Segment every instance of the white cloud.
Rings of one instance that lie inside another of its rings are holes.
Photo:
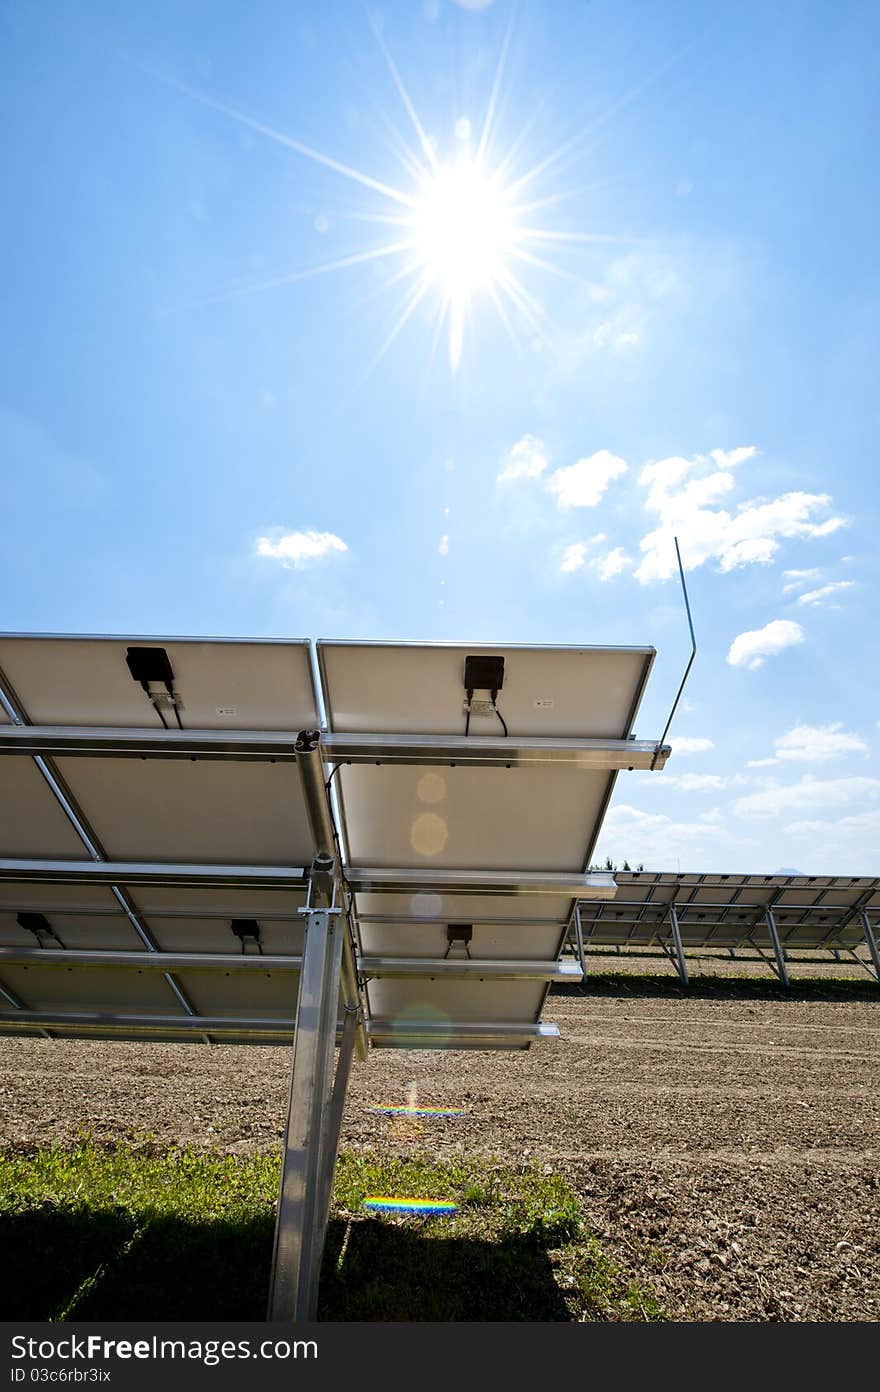
[[[497,476],[498,482],[524,478],[537,478],[547,469],[549,460],[543,440],[531,434],[525,434],[508,452],[503,467]]]
[[[624,552],[622,548],[617,547],[596,561],[596,566],[600,579],[607,582],[632,565],[632,558]]]
[[[771,499],[747,501],[734,512],[714,505],[735,490],[736,480],[732,470],[758,453],[755,446],[742,446],[730,451],[716,450],[692,458],[670,457],[645,465],[637,481],[647,490],[644,508],[658,518],[658,526],[642,538],[640,545],[644,559],[635,574],[642,583],[669,578],[677,569],[672,536],[677,534],[683,539],[687,567],[692,570],[714,559],[723,573],[751,564],[768,564],[775,558],[780,538],[814,538],[828,535],[847,524],[844,518],[832,516],[820,521],[816,518],[831,505],[830,495],[795,491]]]
[[[695,792],[711,790],[720,790],[726,786],[726,779],[718,775],[694,773],[670,774],[664,772],[662,778],[653,777],[645,786],[653,790],[676,787],[684,791]]]
[[[675,777],[677,786],[685,791],[701,791],[722,789],[725,785],[725,780],[721,776],[715,775],[691,773],[686,773]]]
[[[606,320],[599,324],[593,332],[592,336],[594,345],[598,348],[610,347],[618,351],[637,345],[641,340],[640,332],[633,330],[623,330],[616,328],[613,322]]]
[[[671,742],[672,751],[674,755],[688,755],[704,753],[714,748],[714,743],[711,739],[704,737],[676,737]]]
[[[556,495],[559,507],[592,507],[600,502],[610,482],[626,472],[628,467],[625,461],[604,448],[588,457],[582,458],[569,467],[558,469],[548,478],[548,488]]]
[[[813,838],[821,837],[823,844],[844,842],[850,844],[854,836],[870,833],[874,848],[880,841],[880,809],[873,809],[839,818],[832,822],[820,820],[807,820],[790,823],[784,829],[787,834],[809,836]]]
[[[588,549],[588,543],[580,542],[569,545],[564,552],[560,566],[560,570],[564,573],[574,572],[582,568],[585,562]]]
[[[275,538],[263,537],[258,539],[256,550],[258,555],[278,560],[285,567],[303,568],[334,553],[342,553],[348,550],[346,543],[335,534],[310,530],[278,533]]]
[[[788,647],[802,643],[805,637],[804,631],[799,624],[789,620],[774,620],[758,630],[743,632],[736,637],[731,645],[727,655],[727,662],[733,666],[746,666],[750,671],[760,667],[767,656],[775,655]]]
[[[747,761],[747,767],[752,768],[759,768],[777,765],[779,762],[778,758],[772,757]]]
[[[704,818],[691,822],[677,822],[662,813],[649,814],[629,805],[624,804],[611,808],[605,818],[596,860],[599,864],[607,855],[618,863],[625,858],[630,864],[645,863],[648,867],[667,870],[680,858],[697,862],[708,849],[721,843],[730,844],[733,840],[726,828]]]
[[[449,536],[445,533],[441,538],[438,547],[438,554],[445,557],[449,551]]]
[[[607,539],[605,533],[598,533],[587,540],[570,544],[563,552],[559,568],[562,573],[572,573],[580,570],[587,566],[598,575],[603,582],[611,580],[632,564],[632,558],[625,553],[622,548],[617,547],[603,555],[589,555],[593,550]]]
[[[821,577],[822,573],[821,568],[810,568],[808,569],[793,569],[783,571],[783,577],[787,582],[783,587],[783,593],[790,593]]]
[[[787,813],[844,806],[854,802],[863,803],[880,799],[880,779],[861,776],[836,779],[818,779],[810,775],[806,775],[795,784],[770,786],[762,791],[736,799],[732,808],[739,817],[761,819],[775,819]]]
[[[790,760],[806,762],[824,762],[848,753],[867,753],[869,748],[860,736],[844,730],[841,722],[815,727],[804,724],[795,727],[774,741],[778,760]]]
[[[801,594],[798,599],[798,604],[802,605],[807,604],[814,606],[822,605],[823,601],[836,593],[854,587],[855,581],[844,580],[830,583],[811,591]]]
[[[745,446],[736,448],[730,451],[725,451],[717,448],[710,451],[710,456],[720,470],[732,468],[754,456],[757,451],[755,446]]]

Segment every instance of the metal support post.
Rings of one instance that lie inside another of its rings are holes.
[[[317,854],[333,859],[342,854],[337,847],[337,838],[325,776],[319,731],[301,731],[295,745],[297,760],[306,806]],[[356,1012],[356,1050],[360,1062],[366,1059],[367,1043],[354,953],[346,921],[342,926],[342,989],[346,1010]]]
[[[683,950],[676,908],[674,902],[669,905],[668,911],[674,946],[675,962],[680,980],[684,986],[688,986],[689,982],[688,972]]]
[[[326,1188],[322,1168],[327,1156],[326,1135],[329,1087],[338,1010],[342,945],[345,927],[338,910],[326,908],[305,909],[305,941],[296,1016],[284,1152],[271,1273],[268,1318],[273,1321],[300,1321],[314,1319],[317,1305],[317,1282],[324,1227],[322,1203]]]
[[[319,1182],[321,1186],[318,1217],[319,1227],[313,1255],[312,1281],[314,1292],[318,1291],[321,1265],[330,1211],[333,1181],[341,1132],[345,1103],[353,1058],[357,1026],[357,1014],[351,1010],[346,1009],[332,1092],[322,1142],[322,1152]]]
[[[865,940],[871,956],[876,977],[880,982],[880,950],[866,910],[862,908],[860,915]]]
[[[785,952],[779,937],[774,914],[772,908],[767,907],[765,918],[770,935],[776,962],[777,972],[782,983],[786,988],[790,985],[785,956]]]
[[[582,924],[579,905],[575,904],[574,919],[575,934],[578,957],[584,981],[587,979],[587,967],[586,963]]]

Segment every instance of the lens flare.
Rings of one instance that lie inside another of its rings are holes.
[[[412,130],[402,135],[388,118],[392,150],[406,174],[401,187],[336,158],[259,119],[188,85],[165,78],[178,92],[339,177],[355,183],[373,202],[342,217],[390,229],[385,244],[363,247],[319,265],[236,286],[196,302],[204,306],[360,265],[394,259],[402,264],[387,280],[388,287],[409,282],[395,319],[371,366],[375,366],[427,296],[435,303],[435,340],[447,328],[451,371],[458,371],[472,308],[479,297],[489,301],[514,347],[521,350],[520,328],[539,346],[547,342],[548,321],[542,303],[529,292],[520,274],[525,266],[569,278],[557,261],[562,247],[593,243],[631,245],[639,239],[560,230],[534,224],[534,214],[569,196],[560,191],[541,194],[537,184],[569,157],[588,131],[575,134],[531,165],[523,164],[529,121],[503,152],[498,148],[498,108],[513,26],[509,26],[500,54],[482,124],[461,113],[452,128],[454,154],[441,160],[375,20],[370,23]],[[640,86],[615,106],[615,111],[639,94]]]
[[[446,1116],[458,1116],[465,1115],[465,1110],[460,1108],[440,1107],[380,1106],[382,1105],[369,1106],[366,1110],[372,1113],[393,1116],[412,1116],[423,1117]]]
[[[363,1207],[369,1211],[382,1211],[396,1213],[432,1214],[440,1215],[451,1214],[457,1211],[457,1205],[451,1202],[409,1197],[379,1196],[370,1196],[363,1201]]]
[[[517,239],[513,210],[500,179],[487,173],[469,155],[433,171],[412,217],[415,252],[428,285],[437,287],[450,320],[450,359],[454,370],[461,358],[466,312],[471,299],[479,292],[489,292],[504,282],[507,261]]]

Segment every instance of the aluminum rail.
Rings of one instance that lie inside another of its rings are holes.
[[[458,959],[416,959],[364,956],[357,959],[361,975],[377,978],[406,978],[437,979],[464,977],[578,983],[582,977],[581,967],[574,962],[462,958]]]
[[[155,953],[121,950],[40,948],[4,946],[0,948],[0,965],[45,967],[66,970],[75,967],[90,969],[218,971],[233,973],[263,974],[280,971],[299,972],[303,957],[287,955],[229,954],[203,952],[159,951]],[[497,979],[578,982],[582,974],[579,966],[572,962],[495,959],[402,958],[398,957],[363,956],[356,959],[359,974],[373,978],[409,978],[424,979],[470,977]]]
[[[619,739],[421,735],[322,733],[320,739],[322,759],[335,763],[370,764],[501,766],[567,765],[588,770],[648,769],[664,767],[671,751],[663,742]],[[289,731],[144,729],[64,726],[20,727],[0,726],[0,754],[37,756],[143,758],[294,762],[313,751],[298,748],[298,737]]]
[[[159,1034],[176,1034],[201,1041],[204,1034],[230,1034],[273,1042],[289,1042],[294,1034],[293,1013],[288,1021],[280,1018],[152,1015],[129,1015],[107,1012],[63,1011],[55,1010],[30,1010],[0,1011],[0,1033],[21,1027],[31,1029],[39,1028],[62,1029],[102,1034],[130,1034],[153,1037]]]
[[[469,870],[362,868],[346,866],[345,876],[352,888],[359,891],[413,893],[420,891],[435,892],[455,892],[480,895],[554,895],[584,899],[613,899],[617,887],[611,872],[566,873],[494,870]]]
[[[278,971],[300,971],[302,962],[300,956],[164,951],[146,952],[121,950],[32,948],[2,946],[0,950],[0,964],[68,969],[75,967],[166,971],[191,970],[221,970],[226,972],[264,973]]]
[[[67,883],[235,887],[253,889],[306,888],[310,873],[303,868],[276,866],[115,861],[98,862],[57,859],[0,858],[0,880],[28,883]],[[353,890],[364,891],[413,893],[419,891],[498,895],[575,896],[582,900],[614,898],[615,880],[609,871],[584,874],[522,871],[363,868],[345,867],[345,878]]]
[[[0,879],[26,883],[78,883],[119,885],[210,886],[265,889],[306,888],[309,873],[303,868],[275,866],[106,861],[101,862],[54,859],[0,858]]]
[[[45,1029],[64,1030],[99,1036],[132,1036],[153,1038],[157,1035],[178,1035],[184,1039],[200,1039],[205,1032],[213,1035],[234,1035],[242,1041],[268,1044],[289,1043],[294,1036],[294,1021],[275,1018],[199,1016],[133,1015],[80,1011],[65,1012],[57,1010],[0,1010],[0,1035]],[[376,1047],[421,1048],[479,1048],[500,1047],[521,1048],[536,1040],[558,1038],[560,1029],[553,1023],[448,1022],[438,1026],[433,1022],[398,1022],[383,1019],[370,1021],[367,1028],[371,1044]],[[343,1023],[336,1022],[336,1044],[343,1036]]]
[[[443,1022],[399,1021],[373,1018],[367,1026],[372,1045],[379,1047],[453,1048],[458,1047],[521,1047],[537,1040],[559,1038],[559,1028],[555,1023],[545,1021],[537,1023],[503,1022]]]

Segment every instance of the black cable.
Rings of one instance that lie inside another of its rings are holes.
[[[185,727],[183,727],[178,708],[176,700],[175,702],[174,700],[173,705],[178,727],[181,731]]]
[[[345,914],[351,923],[351,915],[354,911],[354,892],[344,870],[344,863],[339,832],[336,825],[332,804],[329,809],[340,877],[348,892],[350,903],[350,910]],[[340,761],[333,768],[325,784],[325,791],[329,794],[333,779],[338,771],[346,761]],[[358,978],[359,984],[363,985],[359,977]]]
[[[335,765],[332,770],[329,777],[325,783],[325,790],[329,793],[334,777],[345,761],[342,761]]]
[[[152,694],[148,692],[148,694],[156,712],[158,714],[162,724],[166,730],[169,728],[166,720],[156,698]]]
[[[471,709],[471,703],[473,696],[473,689],[467,689],[466,718],[465,729],[464,733],[466,738],[468,736],[469,732]]]
[[[503,716],[493,702],[493,708],[503,728],[505,737],[509,737],[509,731]]]

